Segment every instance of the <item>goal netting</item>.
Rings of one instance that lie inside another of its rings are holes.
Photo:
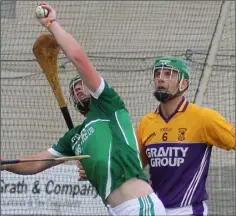
[[[231,122],[235,125],[235,1],[230,2],[226,12],[222,13],[225,2],[221,1],[50,1],[57,11],[57,18],[61,25],[77,39],[84,47],[91,60],[97,69],[120,94],[125,101],[129,110],[135,126],[142,115],[155,109],[157,105],[153,95],[151,65],[156,56],[163,55],[181,56],[189,62],[191,70],[190,87],[185,96],[191,101],[195,103],[201,88],[210,51],[216,44],[213,43],[219,24],[222,28],[220,37],[217,43],[218,47],[215,51],[215,56],[204,94],[199,98],[204,106],[215,108]],[[36,1],[10,1],[1,1],[1,154],[6,158],[15,158],[45,150],[57,141],[65,132],[67,128],[52,92],[45,78],[32,53],[32,47],[35,40],[45,30],[37,22],[34,17],[34,10],[37,5]],[[87,181],[77,181],[76,166],[72,163],[68,163],[32,176],[21,176],[1,171],[1,215],[107,215],[106,209],[95,191]],[[208,181],[209,201],[209,213],[216,215],[235,215],[235,153],[214,149],[212,157]],[[76,73],[75,69],[65,56],[60,52],[58,64],[59,76],[64,95],[68,98],[68,84],[70,80]],[[79,124],[83,119],[69,103],[68,105],[74,124]],[[223,24],[219,20],[225,16]]]

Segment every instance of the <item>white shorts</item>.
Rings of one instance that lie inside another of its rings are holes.
[[[108,206],[108,210],[109,216],[122,216],[126,215],[133,216],[139,216],[137,215],[144,216],[162,216],[166,215],[165,209],[164,206],[160,200],[155,193],[152,193],[148,195],[148,196],[136,198],[136,199],[129,200],[113,208],[112,208]]]
[[[191,215],[206,216],[208,214],[208,210],[207,206],[205,202],[195,205],[191,205],[183,207],[173,208],[166,208],[166,214],[169,215],[175,215],[173,216],[183,215],[187,216]]]

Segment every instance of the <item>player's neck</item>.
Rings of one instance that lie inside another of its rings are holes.
[[[167,118],[173,114],[176,110],[178,106],[182,99],[182,95],[179,96],[168,101],[164,103],[162,103],[160,104],[161,108],[162,114]]]

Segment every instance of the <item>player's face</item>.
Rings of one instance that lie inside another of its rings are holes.
[[[76,82],[74,86],[72,95],[73,99],[76,103],[84,100],[90,98],[90,94],[87,88],[83,83],[81,79],[79,82],[78,80],[77,84]]]
[[[154,71],[154,77],[155,89],[167,89],[169,93],[173,94],[174,93],[175,93],[177,88],[178,88],[179,83],[179,79],[178,78],[179,72],[170,68],[165,68],[166,67],[162,68],[156,68]]]
[[[71,88],[71,94],[70,98],[72,98],[73,102],[73,103],[75,107],[81,114],[86,115],[88,113],[90,104],[91,97],[89,92],[87,88],[83,83],[82,80],[75,82],[74,84]]]

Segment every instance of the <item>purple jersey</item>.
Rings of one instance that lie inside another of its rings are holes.
[[[149,160],[150,170],[150,177],[152,186],[154,190],[158,195],[165,205],[166,208],[172,208],[185,206],[202,201],[207,199],[207,193],[205,188],[205,184],[207,176],[209,166],[210,158],[212,147],[202,143],[189,144],[169,143],[162,144],[156,143],[158,144],[152,144],[147,146],[146,151]]]

